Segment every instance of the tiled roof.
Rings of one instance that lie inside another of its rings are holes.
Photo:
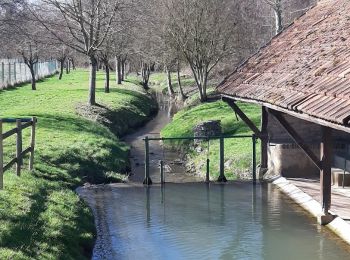
[[[219,93],[247,100],[253,100],[277,106],[286,109],[342,125],[350,125],[350,0],[323,0],[301,17],[263,48],[223,81],[217,88]]]

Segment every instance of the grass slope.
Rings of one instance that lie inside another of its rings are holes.
[[[5,188],[0,193],[0,259],[80,259],[89,258],[94,240],[94,228],[93,217],[90,211],[73,190],[84,182],[99,183],[117,180],[119,173],[128,169],[128,148],[106,127],[110,126],[118,134],[125,134],[131,127],[144,123],[155,109],[155,102],[138,86],[127,82],[117,88],[113,83],[110,94],[103,93],[103,73],[98,73],[97,100],[103,109],[103,114],[87,112],[84,106],[88,92],[88,72],[80,70],[64,76],[63,81],[58,81],[55,76],[39,83],[36,91],[32,91],[29,85],[0,92],[0,117],[19,117],[38,116],[35,168],[33,172],[24,171],[21,177],[15,176],[14,171],[6,172],[4,182]],[[15,139],[5,140],[5,162],[15,154]],[[24,132],[25,144],[29,144],[29,128]],[[92,120],[84,118],[76,113],[77,108],[81,114],[86,113]],[[8,129],[14,126],[5,124]],[[104,122],[105,126],[95,121]]]
[[[161,131],[161,136],[166,137],[193,136],[193,128],[198,124],[210,120],[220,120],[224,134],[228,135],[241,134],[252,134],[249,128],[241,121],[237,121],[231,108],[225,103],[221,101],[215,102],[203,103],[191,108],[186,108],[175,115],[173,121],[169,124]],[[226,163],[225,172],[227,179],[234,179],[252,170],[251,169],[252,139],[225,139],[225,161]],[[204,174],[206,169],[207,147],[207,143],[203,143],[204,151],[199,153],[190,148],[185,151],[189,153],[189,157],[195,166],[197,172]],[[210,142],[210,170],[211,178],[216,179],[219,173],[219,141],[215,140]],[[243,103],[238,103],[241,108],[257,126],[260,122],[260,109],[256,106]],[[171,145],[179,148],[190,147],[188,143],[180,142],[172,142]]]

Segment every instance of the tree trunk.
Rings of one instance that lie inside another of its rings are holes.
[[[76,70],[76,68],[74,59],[71,59],[72,67],[73,70]]]
[[[61,80],[63,76],[64,70],[64,64],[65,60],[64,59],[60,59],[62,60],[59,60],[60,64],[60,67],[59,80]]]
[[[97,65],[97,61],[95,57],[91,55],[90,60],[90,73],[89,92],[89,99],[88,104],[92,106],[96,104],[96,79]]]
[[[29,67],[31,75],[31,80],[32,90],[36,90],[36,82],[35,71],[34,67],[35,65],[34,63],[30,63],[28,67]]]
[[[125,61],[123,58],[121,66],[121,78],[123,82],[125,79]]]
[[[167,67],[166,69],[167,74],[168,86],[168,95],[171,97],[173,97],[175,93],[173,89],[171,77],[171,73],[169,69]]]
[[[177,65],[177,77],[179,89],[180,91],[181,99],[184,100],[188,97],[184,94],[181,81],[180,68],[180,64],[178,60]]]
[[[107,61],[105,64],[105,93],[109,93],[110,91],[110,69],[109,64]]]
[[[142,67],[141,71],[142,75],[142,84],[145,90],[148,90],[149,88],[148,81],[149,83],[150,71],[150,66],[148,64],[144,63],[142,63]]]
[[[122,84],[122,64],[121,59],[119,56],[117,59],[117,82],[118,84]]]
[[[282,12],[281,8],[277,8],[273,11],[275,12],[276,26],[276,34],[280,33],[283,29]]]
[[[66,63],[66,74],[69,74],[69,60],[67,60]]]
[[[205,72],[203,76],[202,91],[202,97],[201,101],[204,102],[208,101],[207,100],[207,90],[208,74],[206,73]]]

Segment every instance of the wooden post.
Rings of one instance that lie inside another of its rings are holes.
[[[252,137],[252,165],[253,181],[254,185],[256,182],[256,137],[254,134]]]
[[[37,121],[36,117],[32,117],[32,121],[31,136],[31,141],[30,146],[31,148],[29,162],[29,170],[33,170],[34,160],[35,144],[36,126],[36,121]]]
[[[21,119],[16,119],[17,134],[16,147],[16,159],[17,157],[16,170],[17,176],[20,176],[21,174],[22,156],[22,126]]]
[[[211,159],[207,158],[206,165],[206,183],[209,183],[210,181],[210,160]]]
[[[267,169],[268,167],[268,136],[267,138],[268,115],[266,108],[263,106],[262,105],[261,114],[261,131],[262,135],[261,142],[261,168],[263,169]]]
[[[2,132],[3,134],[2,125],[2,119],[0,119],[0,190],[3,189],[3,139]]]
[[[331,178],[332,156],[332,129],[327,127],[322,127],[322,138],[320,150],[321,156],[321,170],[320,174],[321,194],[321,201],[323,214],[328,215],[331,204]]]
[[[224,138],[221,136],[219,140],[220,142],[220,174],[218,180],[218,182],[227,182],[227,180],[224,173]]]
[[[152,179],[151,181],[150,175],[149,158],[149,139],[147,135],[145,138],[145,178],[143,182],[143,184],[147,185],[151,185],[152,183]]]
[[[164,163],[162,159],[160,162],[160,173],[161,177],[160,175],[161,179],[161,184],[164,184],[165,180],[164,179]]]

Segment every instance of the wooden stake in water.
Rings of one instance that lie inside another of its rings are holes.
[[[210,181],[210,160],[211,159],[207,158],[206,167],[206,183],[209,183]]]
[[[218,180],[218,182],[227,182],[227,180],[224,173],[224,138],[221,136],[219,140],[220,142],[220,174]]]
[[[160,162],[160,170],[161,184],[164,184],[165,183],[164,174],[164,163],[162,159]]]
[[[145,142],[145,180],[144,178],[143,184],[147,185],[151,185],[152,183],[152,181],[150,177],[149,160],[149,139],[147,135],[144,140]]]

